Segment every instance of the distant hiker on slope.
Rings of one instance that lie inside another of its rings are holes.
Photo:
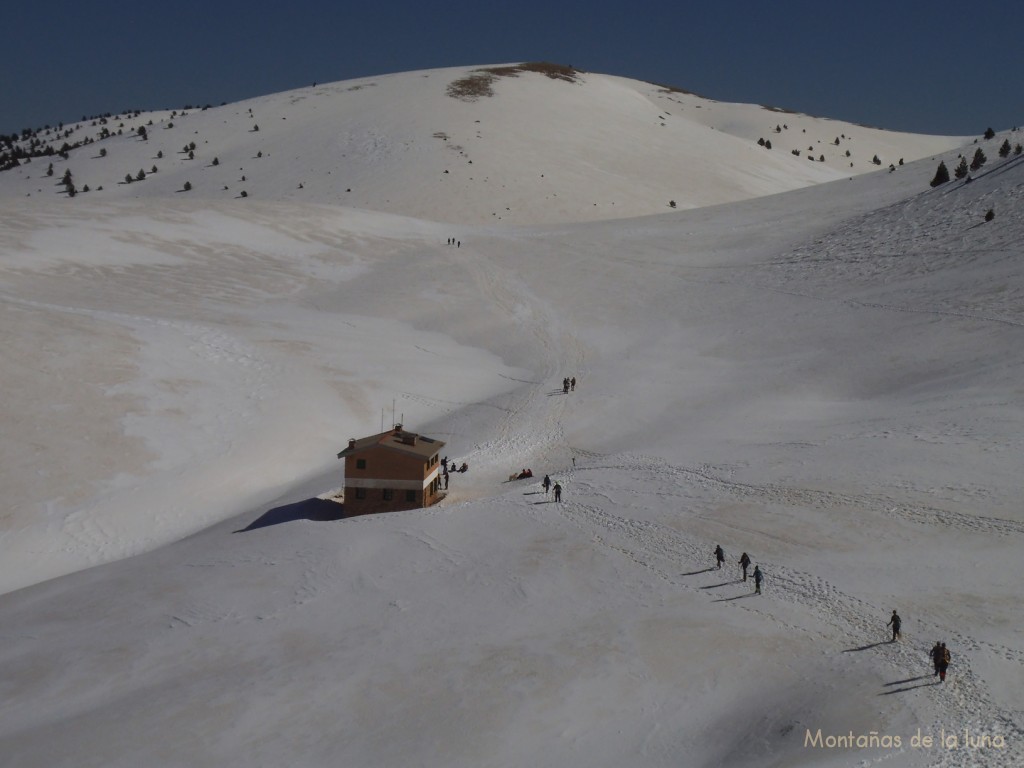
[[[946,673],[951,660],[951,655],[944,641],[941,645],[941,659],[939,665],[939,670],[940,682],[944,682],[946,677]]]
[[[722,564],[725,560],[725,555],[724,551],[720,545],[716,545],[714,552],[717,564],[716,568],[721,569]]]
[[[561,494],[562,488],[559,483],[555,483],[553,487],[554,495],[554,502],[561,502]]]
[[[543,479],[542,483],[546,496],[549,492],[552,484],[549,475],[546,474]]]
[[[764,578],[763,574],[760,570],[759,566],[755,566],[755,568],[752,575],[755,583],[755,594],[761,594],[761,585]]]
[[[934,668],[934,676],[940,676],[940,668],[943,656],[943,649],[941,644],[938,640],[929,653],[932,660]]]
[[[747,570],[751,562],[750,558],[746,552],[744,552],[739,560],[739,564],[742,568],[743,582],[747,581]]]
[[[570,380],[570,390],[574,392],[576,384],[576,379],[577,378],[573,377]]]
[[[892,626],[892,638],[891,642],[897,641],[901,636],[901,620],[895,608],[890,619],[886,626]]]

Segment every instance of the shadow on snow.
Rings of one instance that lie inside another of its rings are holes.
[[[346,514],[344,504],[314,497],[308,499],[271,509],[266,512],[246,527],[233,532],[235,533],[246,532],[266,527],[302,520],[317,521],[335,521],[354,516]]]

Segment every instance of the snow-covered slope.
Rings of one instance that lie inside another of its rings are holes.
[[[933,155],[965,143],[966,138],[900,134],[749,105],[725,104],[664,87],[601,74],[575,72],[567,80],[528,70],[493,77],[489,95],[468,99],[451,96],[452,86],[498,67],[431,70],[321,85],[202,110],[121,115],[102,122],[77,123],[45,138],[57,148],[110,132],[114,135],[70,151],[67,161],[53,155],[0,174],[0,197],[64,195],[61,180],[69,169],[77,189],[90,188],[73,201],[183,197],[216,200],[246,199],[341,205],[454,223],[517,225],[630,217],[701,206],[742,200],[876,170],[875,157],[886,166]],[[759,137],[771,142],[772,150],[757,144]]]
[[[0,231],[0,304],[6,341],[0,375],[0,485],[5,489],[0,576],[0,763],[19,766],[334,765],[514,766],[1019,765],[1024,759],[1024,644],[1018,631],[1022,488],[1020,377],[1024,320],[1019,244],[1024,240],[1024,160],[996,154],[1008,134],[978,143],[990,160],[970,181],[928,187],[939,158],[740,202],[641,218],[511,228],[452,224],[477,201],[468,183],[434,199],[438,222],[311,201],[178,195],[136,197],[136,186],[70,198],[7,197]],[[329,496],[343,483],[336,450],[393,418],[446,441],[449,456],[471,462],[442,505],[423,511],[345,519]],[[524,465],[562,482],[563,504],[551,503],[537,482],[506,482]],[[940,639],[954,651],[948,682],[934,685],[926,653]],[[734,564],[745,550],[766,573],[765,595],[754,597]],[[889,644],[885,622],[894,607],[903,615],[903,641]],[[715,571],[710,551],[723,544],[727,568]],[[576,375],[577,391],[563,396],[559,382]],[[828,742],[852,734],[867,746]]]

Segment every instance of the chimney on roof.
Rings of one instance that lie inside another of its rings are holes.
[[[417,435],[413,433],[404,433],[400,436],[402,444],[411,445],[415,445]]]
[[[355,447],[356,443],[356,439],[354,438],[350,438],[348,447],[351,449]]]
[[[394,426],[394,433],[395,435],[399,435],[401,434],[403,429],[403,425],[400,423],[396,423]]]

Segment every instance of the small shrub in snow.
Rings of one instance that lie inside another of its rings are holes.
[[[872,163],[876,165],[881,165],[881,159],[876,155],[878,154],[874,155],[872,159]]]
[[[145,179],[146,178],[146,174],[144,170],[145,169],[140,169],[137,174],[136,176],[136,180],[141,181]]]
[[[216,157],[212,159],[211,165],[215,166],[219,165],[219,159]]]
[[[985,222],[989,222],[993,220],[995,215],[993,209],[989,209],[985,215]]]
[[[970,168],[973,172],[979,169],[987,162],[987,158],[981,148],[978,147],[971,162]]]
[[[192,187],[191,183],[187,181],[186,181],[183,186],[183,190],[186,191],[191,191]]]
[[[1017,155],[1021,155],[1024,150],[1024,147],[1019,143],[1015,146],[1014,150],[1014,154]]]
[[[968,172],[969,172],[967,162],[965,157],[961,156],[960,161],[956,168],[955,167],[954,175],[957,180],[962,179],[967,176]]]
[[[131,184],[133,181],[131,174],[126,174],[124,181],[127,184]]]
[[[984,138],[987,140],[994,138],[995,134],[994,130],[990,127],[984,132]]]
[[[998,153],[1000,157],[1005,158],[1009,156],[1011,150],[1011,146],[1007,138],[1000,147]]]
[[[766,149],[772,149],[772,145],[770,141],[771,140],[766,140],[764,145]]]

